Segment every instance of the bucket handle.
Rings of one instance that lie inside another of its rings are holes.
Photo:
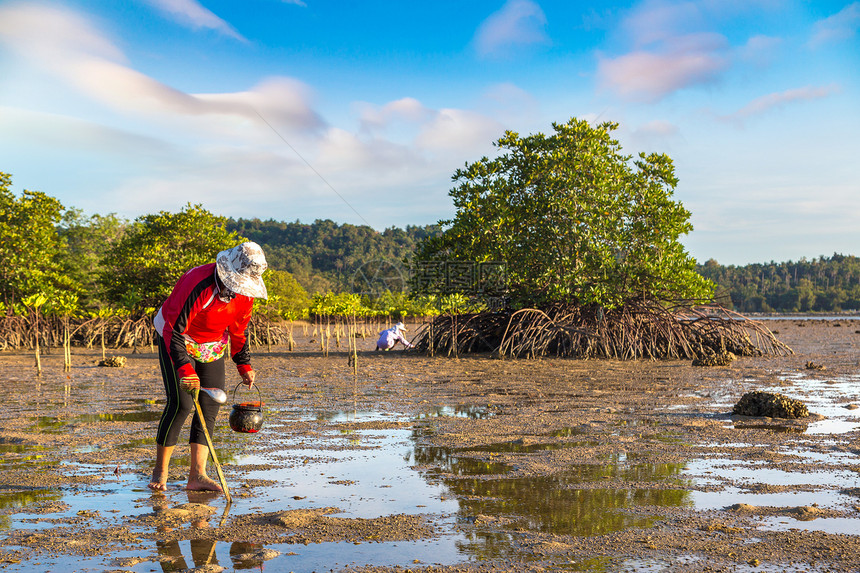
[[[258,385],[254,384],[253,388],[257,389],[259,400],[261,410],[263,405],[262,394]],[[234,389],[232,393],[233,399],[233,403],[236,404],[236,392],[240,386],[244,385],[244,382],[239,382]]]

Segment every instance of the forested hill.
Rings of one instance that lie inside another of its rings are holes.
[[[381,263],[389,265],[401,265],[404,258],[410,256],[417,242],[438,232],[438,226],[408,226],[404,229],[392,227],[380,232],[368,226],[357,226],[349,224],[338,224],[330,220],[316,220],[312,224],[241,218],[228,220],[227,227],[258,243],[263,247],[272,269],[289,271],[308,292],[350,291],[351,278],[362,269],[372,269],[364,272],[374,273]]]
[[[330,220],[316,220],[312,224],[255,219],[229,219],[227,226],[263,246],[271,268],[290,272],[309,292],[348,292],[352,290],[352,280],[357,272],[376,273],[380,263],[397,266],[412,253],[417,242],[440,231],[438,225],[408,226],[404,229],[392,227],[380,232],[369,227],[335,223]],[[699,273],[717,284],[717,294],[722,304],[741,312],[831,312],[847,310],[860,310],[860,257],[835,254],[829,257],[737,266],[725,266],[712,259],[696,267]]]
[[[720,302],[741,312],[829,312],[853,310],[860,310],[860,257],[835,254],[831,257],[821,257],[810,260],[803,258],[796,262],[753,264],[742,266],[723,266],[713,259],[697,267],[698,272],[718,285],[717,294],[723,297]]]

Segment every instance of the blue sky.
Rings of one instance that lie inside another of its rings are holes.
[[[680,182],[674,194],[691,212],[695,230],[682,241],[700,262],[713,257],[723,264],[793,260],[837,253],[860,255],[860,2],[777,0],[710,0],[583,3],[569,0],[525,0],[406,2],[327,0],[68,0],[53,2],[0,0],[0,170],[12,174],[15,191],[40,190],[90,214],[114,213],[129,218],[161,210],[176,211],[190,201],[221,215],[310,222],[319,217],[380,228],[432,223],[453,215],[449,179],[456,168],[494,152],[491,144],[507,130],[546,133],[571,117],[620,122],[618,137],[627,153],[662,151],[672,156]]]

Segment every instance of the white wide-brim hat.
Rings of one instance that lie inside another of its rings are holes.
[[[406,331],[408,331],[403,322],[399,322],[395,324],[395,328],[399,330]]]
[[[219,252],[216,258],[216,265],[218,276],[228,289],[238,294],[254,298],[268,299],[267,290],[262,278],[262,274],[268,267],[264,254],[260,246],[253,242],[246,242],[230,249]]]

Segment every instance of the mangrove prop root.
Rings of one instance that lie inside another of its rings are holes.
[[[789,355],[794,352],[762,324],[718,306],[697,307],[681,304],[670,306],[654,301],[637,300],[618,309],[608,310],[593,307],[557,306],[541,309],[523,309],[516,311],[488,312],[458,316],[442,315],[423,327],[416,337],[416,347],[420,351],[454,355],[472,352],[493,352],[503,357],[533,358],[543,356],[590,358],[645,359],[701,359],[728,352],[738,356]]]

